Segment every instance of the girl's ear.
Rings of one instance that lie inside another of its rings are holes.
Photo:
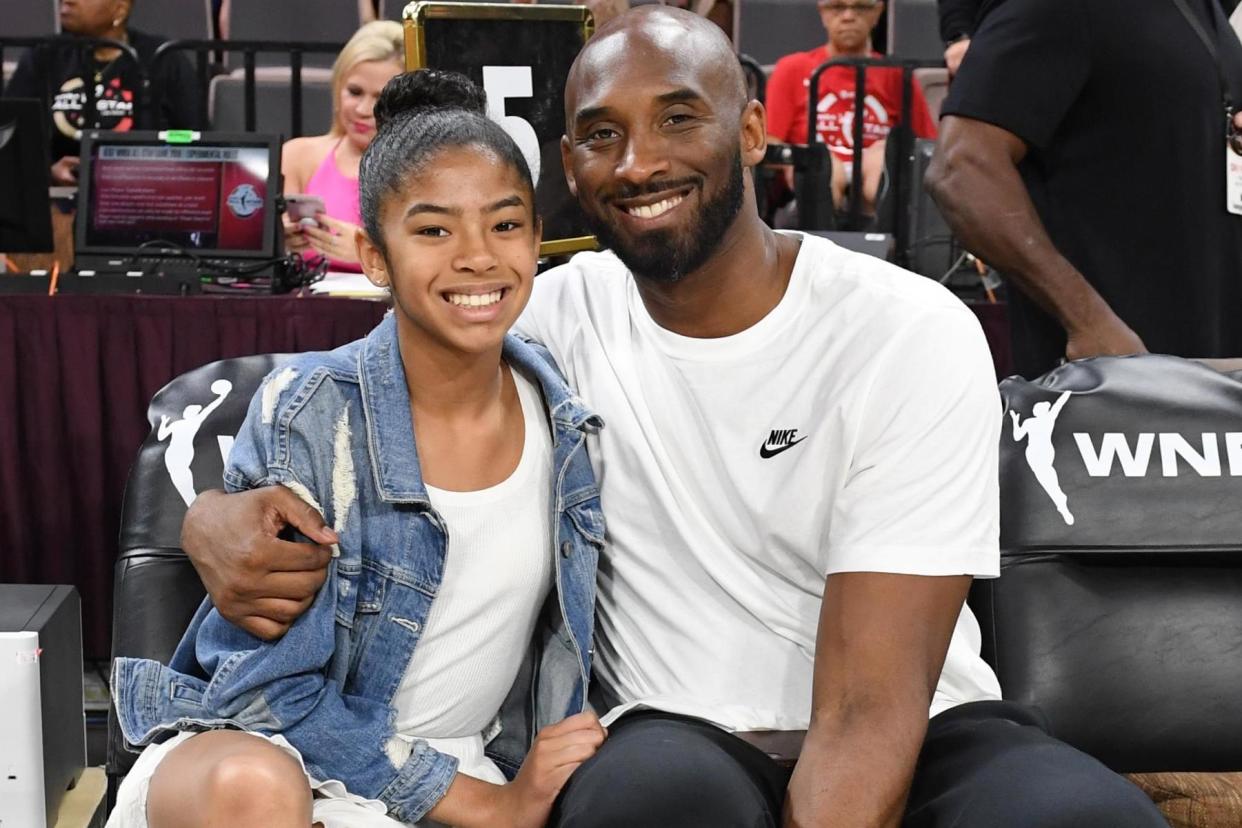
[[[374,243],[362,228],[357,228],[355,240],[359,260],[364,273],[370,282],[377,286],[382,288],[391,286],[391,279],[386,258],[383,252]]]

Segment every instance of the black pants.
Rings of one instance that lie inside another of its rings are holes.
[[[1046,734],[1039,717],[1028,708],[1008,702],[979,702],[959,706],[932,718],[917,765],[902,826],[912,828],[1168,828],[1158,810],[1139,789],[1092,758]],[[577,770],[559,798],[548,825],[569,828],[753,828],[779,826],[789,772],[755,747],[707,723],[675,715],[649,712],[625,716],[610,728],[610,735],[598,754]]]

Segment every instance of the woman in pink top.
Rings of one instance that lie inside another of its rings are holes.
[[[317,195],[323,200],[325,211],[317,215],[317,223],[285,221],[286,249],[301,253],[309,259],[328,258],[330,269],[361,271],[355,245],[355,232],[361,223],[357,178],[361,156],[375,135],[374,105],[387,81],[402,72],[403,36],[401,25],[392,21],[377,21],[362,26],[344,47],[334,64],[332,78],[334,116],[330,131],[324,135],[291,139],[282,146],[282,170],[285,194]]]

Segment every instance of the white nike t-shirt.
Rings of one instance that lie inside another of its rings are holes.
[[[692,339],[663,330],[649,317],[627,269],[610,253],[579,254],[569,264],[540,275],[518,329],[544,343],[606,426],[588,445],[600,482],[609,535],[599,576],[595,677],[619,704],[613,716],[638,705],[703,718],[729,729],[805,729],[809,722],[815,641],[826,577],[834,572],[859,571],[994,577],[999,573],[997,455],[1000,404],[986,341],[972,312],[941,286],[872,257],[850,252],[815,236],[804,236],[786,295],[764,319],[742,333],[718,339]],[[1001,697],[997,680],[979,656],[980,630],[966,608],[959,617],[930,714],[962,702]]]

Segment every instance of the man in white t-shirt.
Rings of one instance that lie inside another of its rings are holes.
[[[986,344],[972,313],[940,286],[818,238],[770,231],[758,217],[748,170],[763,158],[766,136],[763,107],[746,99],[740,70],[727,40],[697,16],[666,7],[646,5],[602,27],[578,57],[567,85],[567,133],[562,149],[571,187],[609,253],[585,254],[539,277],[519,331],[544,343],[607,425],[589,442],[608,522],[608,546],[601,558],[595,668],[597,704],[611,722],[609,740],[569,779],[549,824],[563,826],[979,826],[1157,826],[1166,824],[1139,790],[1092,759],[1045,734],[1038,713],[1001,699],[995,676],[979,657],[979,626],[963,604],[972,578],[998,575],[997,449],[1000,408]],[[313,534],[316,521],[277,490],[200,497],[187,519],[184,541],[222,613],[260,634],[277,634],[308,594],[284,575],[277,598],[256,598],[256,580],[273,567],[271,545],[236,528],[291,522]],[[774,758],[802,742],[793,773]]]

